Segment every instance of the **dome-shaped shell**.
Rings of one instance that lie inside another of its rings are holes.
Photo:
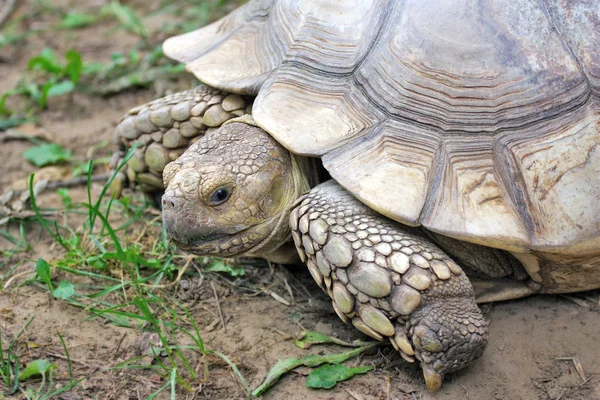
[[[253,108],[254,120],[294,153],[322,157],[325,167],[338,182],[371,207],[396,220],[464,240],[512,250],[534,250],[589,253],[600,250],[600,6],[596,0],[404,0],[268,0],[250,2],[211,26],[167,40],[164,53],[184,63],[203,82],[224,90],[257,95]]]

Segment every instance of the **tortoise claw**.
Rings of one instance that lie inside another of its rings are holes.
[[[423,366],[423,372],[426,383],[426,386],[429,392],[433,393],[437,392],[440,388],[442,384],[443,380],[443,375],[435,371],[431,368],[427,366]]]

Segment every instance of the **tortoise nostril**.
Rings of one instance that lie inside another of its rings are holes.
[[[163,210],[169,210],[167,209],[177,210],[180,206],[182,202],[181,199],[173,195],[169,194],[164,194],[162,197],[162,206]]]

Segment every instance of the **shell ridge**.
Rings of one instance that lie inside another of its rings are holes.
[[[550,11],[547,0],[538,0],[548,20],[556,31],[558,36],[569,54],[577,65],[586,82],[587,90],[591,92],[592,90],[592,85],[585,68],[584,69],[583,64],[577,56],[571,45],[566,38],[563,27]]]

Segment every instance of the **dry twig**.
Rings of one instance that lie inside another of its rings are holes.
[[[218,295],[215,287],[213,282],[211,280],[210,284],[212,288],[215,299],[218,312],[223,328],[224,332],[226,332],[226,324],[224,319],[223,316]]]
[[[561,357],[555,358],[555,360],[560,361],[571,361],[573,364],[576,370],[584,383],[588,381],[587,380],[581,363],[578,357],[576,356],[574,357]]]
[[[363,398],[359,395],[349,389],[345,389],[348,394],[353,398],[356,400],[363,400]]]

